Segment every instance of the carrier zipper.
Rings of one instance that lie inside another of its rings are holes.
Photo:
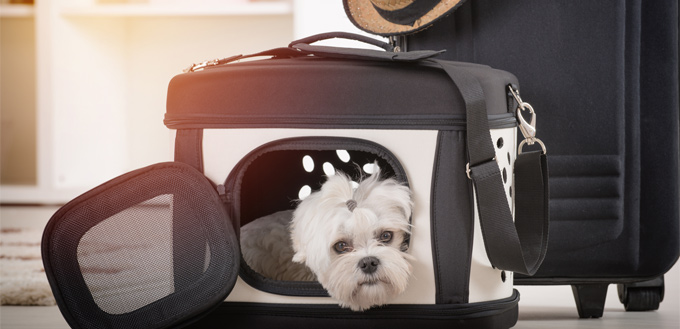
[[[199,63],[195,63],[184,69],[183,68],[183,73],[186,73],[199,71],[208,68],[212,66],[216,66],[220,63],[220,59],[215,59],[211,60],[207,60]]]
[[[228,204],[231,200],[230,193],[227,192],[227,189],[225,185],[224,184],[220,184],[216,186],[217,191],[220,199],[224,204]]]
[[[413,129],[457,130],[466,128],[466,121],[464,116],[454,116],[423,118],[411,117],[387,117],[383,116],[367,117],[324,117],[302,116],[264,116],[260,117],[254,116],[202,115],[183,115],[175,117],[166,113],[165,124],[170,129],[189,128],[224,128],[247,127],[259,127],[263,128],[274,127],[295,127],[332,128],[336,127],[351,128],[363,128],[368,127],[380,129],[408,128]],[[489,115],[489,125],[491,129],[510,128],[517,126],[517,120],[513,113]]]

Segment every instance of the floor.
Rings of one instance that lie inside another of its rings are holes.
[[[615,285],[610,285],[603,317],[598,319],[579,319],[570,286],[518,286],[521,295],[519,320],[515,328],[584,328],[619,328],[623,329],[652,328],[680,328],[680,267],[677,263],[665,276],[666,282],[665,298],[658,311],[648,312],[625,312],[618,299]],[[69,328],[56,306],[46,307],[1,306],[0,311],[0,328],[5,329],[49,329]],[[43,225],[57,208],[47,207],[34,208],[24,207],[1,207],[0,212],[0,227],[29,227],[37,225]]]

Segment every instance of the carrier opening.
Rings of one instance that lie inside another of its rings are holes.
[[[393,178],[408,185],[403,168],[394,155],[381,145],[369,141],[353,138],[327,137],[301,137],[274,141],[257,148],[242,159],[229,176],[226,185],[232,193],[231,213],[239,228],[241,251],[241,277],[248,284],[260,290],[278,294],[298,296],[328,296],[326,292],[304,265],[291,262],[293,253],[287,228],[298,202],[321,188],[327,177],[341,173],[351,178],[353,186],[376,171],[376,164],[380,169],[380,178]],[[300,272],[292,279],[286,279],[293,272]],[[285,266],[287,274],[280,274]]]

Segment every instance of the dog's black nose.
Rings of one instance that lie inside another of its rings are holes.
[[[358,266],[361,270],[363,272],[366,274],[370,274],[374,273],[377,269],[380,262],[378,258],[372,256],[370,257],[366,257],[360,260],[358,264]]]

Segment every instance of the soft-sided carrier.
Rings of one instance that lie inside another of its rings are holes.
[[[481,63],[512,72],[523,82],[524,94],[541,112],[542,138],[550,145],[551,189],[551,244],[544,264],[534,277],[515,276],[516,284],[539,285],[572,285],[579,314],[583,318],[602,317],[609,284],[618,284],[619,296],[627,311],[657,310],[664,296],[664,275],[677,261],[680,250],[680,188],[678,167],[679,159],[678,0],[609,0],[603,1],[523,0],[500,4],[491,0],[471,0],[460,6],[453,14],[442,18],[427,30],[405,37],[408,49],[448,49],[441,57],[451,60]]]
[[[527,143],[535,144],[535,112],[518,97],[518,82],[512,74],[479,65],[436,60],[437,51],[394,52],[390,45],[356,35],[328,34],[292,42],[291,46],[258,53],[269,59],[235,62],[252,56],[240,56],[198,64],[170,81],[165,124],[174,131],[175,162],[161,163],[127,173],[85,193],[60,209],[46,226],[42,247],[45,270],[62,314],[73,328],[162,328],[188,325],[260,328],[271,327],[380,327],[406,328],[418,324],[433,328],[510,328],[517,321],[518,292],[512,287],[513,271],[531,275],[540,267],[547,245],[547,171],[544,148],[528,152],[529,145],[516,150],[518,119]],[[318,282],[277,281],[263,277],[240,258],[239,228],[264,215],[292,208],[303,191],[318,190],[326,175],[338,170],[358,179],[364,165],[377,162],[384,173],[409,185],[415,202],[409,251],[415,258],[413,276],[406,291],[389,304],[359,313],[340,308]],[[316,40],[339,36],[368,41],[387,51],[335,48],[311,45]],[[531,119],[518,115],[525,110]]]

